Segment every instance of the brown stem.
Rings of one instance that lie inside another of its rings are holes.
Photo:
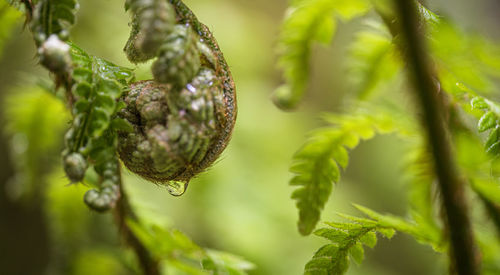
[[[148,250],[138,238],[127,224],[126,219],[137,221],[138,219],[132,208],[130,204],[127,196],[124,190],[121,178],[119,186],[121,191],[121,196],[117,203],[115,207],[115,217],[119,227],[120,232],[125,241],[133,250],[136,256],[143,271],[144,275],[160,275],[159,264],[158,260],[154,258]]]
[[[438,89],[434,79],[434,74],[429,63],[424,44],[424,38],[419,27],[419,19],[414,0],[394,0],[400,25],[399,33],[402,38],[402,50],[406,59],[415,94],[418,99],[423,115],[423,123],[426,129],[428,142],[430,144],[435,166],[437,179],[445,214],[445,220],[449,233],[451,247],[450,254],[452,266],[455,272],[460,275],[474,275],[479,274],[478,258],[476,252],[471,224],[468,215],[466,201],[464,194],[464,183],[459,176],[453,157],[448,135],[440,108],[440,102],[437,95]]]

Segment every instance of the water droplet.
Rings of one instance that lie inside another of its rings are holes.
[[[188,186],[188,183],[187,182],[175,181],[170,181],[169,183],[168,181],[166,187],[169,193],[174,196],[179,196],[183,195],[186,191]]]

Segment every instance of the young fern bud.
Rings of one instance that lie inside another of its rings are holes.
[[[67,155],[66,155],[63,160],[64,166],[64,170],[66,174],[71,181],[72,182],[81,182],[83,179],[88,166],[86,159],[80,154],[78,153],[71,153]]]
[[[165,183],[169,186],[183,187],[193,176],[202,171],[212,163],[203,160],[212,159],[211,155],[220,153],[215,145],[225,124],[225,110],[223,88],[212,69],[205,68],[188,84],[184,88],[179,90],[170,84],[159,84],[152,81],[145,81],[132,84],[129,93],[122,98],[128,106],[118,114],[134,126],[135,132],[119,132],[118,149],[121,160],[131,171],[151,181]],[[182,194],[171,188],[171,193]]]
[[[183,194],[190,179],[211,165],[226,147],[231,135],[236,117],[236,100],[234,82],[225,60],[212,34],[180,0],[126,0],[126,7],[133,12],[132,30],[125,48],[129,60],[134,63],[142,62],[157,57],[152,69],[155,80],[132,83],[134,77],[131,70],[90,55],[70,42],[61,42],[68,38],[68,28],[75,20],[74,13],[78,6],[75,0],[40,0],[27,3],[31,29],[38,47],[41,62],[54,73],[58,84],[63,84],[73,117],[72,124],[65,137],[64,169],[71,182],[81,182],[90,166],[98,174],[97,180],[91,183],[98,188],[85,193],[84,201],[92,210],[103,211],[112,208],[120,197],[120,164],[118,156],[130,170],[149,180],[165,184],[173,195]]]
[[[171,83],[179,87],[183,87],[197,74],[200,67],[200,54],[198,49],[197,42],[199,39],[197,34],[195,34],[189,25],[176,25],[174,31],[168,35],[164,43],[160,49],[158,58],[153,65],[152,72],[155,80],[161,83]]]
[[[84,196],[84,202],[91,208],[99,212],[105,211],[114,207],[116,203],[120,196],[120,190],[119,186],[120,176],[119,162],[116,156],[113,156],[105,162],[99,164],[94,167],[96,171],[100,177],[100,181],[99,190],[93,189],[86,192]]]

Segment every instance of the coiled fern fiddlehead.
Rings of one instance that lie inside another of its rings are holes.
[[[123,162],[132,171],[147,179],[157,182],[177,182],[181,189],[171,192],[176,195],[190,179],[210,165],[225,148],[234,124],[236,111],[233,82],[223,57],[213,37],[205,26],[198,22],[193,14],[179,1],[171,0],[166,7],[161,1],[130,0],[128,3],[134,19],[132,32],[125,48],[128,58],[135,63],[156,57],[152,71],[155,80],[135,83],[130,86],[130,91],[124,95],[123,99],[127,106],[118,114],[134,126],[134,132],[119,132],[119,142],[118,151]],[[159,26],[171,24],[166,19],[171,17],[171,7],[178,16],[176,25],[171,28]],[[169,31],[160,40],[155,33],[149,31],[154,27]],[[151,57],[151,51],[143,51],[143,47],[154,51],[155,55]],[[146,48],[145,41],[150,41]]]
[[[69,36],[68,28],[74,23],[78,4],[76,0],[41,0],[37,1],[24,1],[27,18],[37,46],[41,63],[55,75],[56,85],[65,87],[67,100],[73,115],[73,122],[65,137],[67,147],[63,153],[63,161],[66,174],[73,183],[83,181],[88,169],[92,167],[97,174],[96,189],[87,192],[84,199],[88,206],[98,211],[104,211],[114,206],[120,197],[120,160],[133,172],[153,182],[166,185],[172,195],[181,195],[185,190],[190,179],[211,165],[224,150],[230,138],[236,117],[236,104],[235,89],[231,74],[216,41],[207,27],[201,23],[187,6],[179,0],[127,0],[124,7],[131,12],[131,35],[124,49],[130,62],[139,63],[156,58],[152,67],[153,80],[135,82],[132,70],[118,66],[97,57],[91,56],[67,40]]]

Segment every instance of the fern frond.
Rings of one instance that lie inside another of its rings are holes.
[[[386,215],[380,214],[372,210],[365,207],[359,205],[355,205],[356,208],[375,221],[381,226],[386,228],[390,228],[399,232],[405,233],[411,236],[420,243],[430,245],[434,250],[439,252],[443,252],[446,246],[442,237],[440,231],[430,230],[428,228],[425,224],[420,224],[414,221],[408,221],[402,218],[396,216],[390,215]]]
[[[347,148],[352,149],[357,146],[360,140],[364,140],[372,138],[376,132],[388,132],[392,130],[394,126],[390,118],[383,115],[375,115],[368,113],[361,112],[354,116],[331,116],[327,118],[328,121],[337,125],[314,131],[311,135],[309,139],[303,147],[294,155],[290,170],[294,175],[289,184],[293,186],[300,186],[292,193],[292,198],[298,201],[296,204],[299,211],[299,220],[298,225],[300,233],[304,235],[310,234],[319,220],[321,211],[328,199],[333,187],[333,183],[337,183],[340,178],[340,172],[339,165],[344,169],[348,163],[348,155]]]
[[[418,225],[395,216],[387,215],[382,215],[362,206],[356,205],[359,210],[371,218],[370,219],[360,218],[342,214],[339,215],[350,222],[327,222],[328,227],[319,229],[314,232],[315,235],[328,239],[331,243],[324,246],[318,250],[310,261],[306,264],[304,274],[311,275],[321,274],[336,275],[341,275],[346,273],[350,264],[350,259],[354,260],[357,264],[361,264],[364,258],[364,245],[373,248],[377,242],[377,236],[381,235],[389,239],[392,238],[397,231],[409,234],[421,242],[431,245],[438,251],[443,250],[440,238],[422,230]]]
[[[206,274],[221,275],[226,274],[245,275],[247,271],[254,268],[253,264],[234,255],[224,252],[202,248],[197,245],[181,232],[177,230],[167,230],[156,225],[147,226],[128,219],[127,224],[138,238],[144,244],[157,260],[164,261],[171,267],[184,271],[184,274]]]
[[[355,40],[350,46],[349,55],[349,76],[354,87],[357,98],[364,99],[375,91],[381,89],[383,85],[387,86],[392,84],[390,80],[394,77],[401,68],[401,64],[397,58],[397,52],[389,32],[380,23],[374,22],[370,22],[369,28],[358,33]]]
[[[117,112],[123,107],[116,103],[126,86],[134,77],[132,70],[118,66],[99,58],[89,55],[74,44],[70,43],[71,48],[70,52],[74,66],[72,77],[74,81],[72,92],[74,98],[74,102],[72,112],[74,117],[79,119],[74,124],[74,138],[67,140],[69,146],[68,152],[77,152],[87,155],[97,148],[93,148],[95,141],[103,136],[106,131],[109,130]]]
[[[479,91],[483,94],[488,94],[495,90],[495,83],[500,77],[500,45],[484,38],[480,36],[476,33],[470,34],[459,30],[448,21],[442,20],[430,32],[430,47],[439,72],[439,77],[442,82],[443,90],[452,93],[456,90],[455,83],[461,83],[474,90]]]
[[[318,250],[310,261],[306,264],[304,274],[311,275],[321,274],[336,275],[344,274],[348,270],[350,263],[350,258],[360,265],[364,258],[364,245],[373,248],[377,242],[377,233],[381,234],[387,238],[392,238],[395,232],[392,228],[380,225],[375,221],[366,219],[344,216],[353,222],[330,222],[326,224],[330,227],[318,229],[313,234],[328,239],[331,243],[324,246]]]
[[[471,100],[471,104],[472,110],[479,110],[483,113],[480,118],[477,125],[478,132],[484,132],[489,130],[488,138],[485,142],[485,148],[487,153],[493,156],[498,156],[500,153],[500,105],[492,101],[480,96],[476,96]]]
[[[71,181],[78,182],[82,180],[88,167],[87,163],[91,163],[100,177],[98,183],[99,191],[91,190],[85,195],[85,202],[92,208],[99,211],[107,210],[114,205],[119,196],[118,184],[119,180],[119,164],[116,153],[117,143],[116,128],[129,129],[133,127],[123,120],[116,117],[117,112],[124,107],[118,101],[128,83],[135,78],[132,70],[118,66],[105,60],[89,55],[75,44],[69,43],[71,57],[73,65],[70,75],[73,82],[71,92],[73,123],[66,135],[66,149],[63,154],[65,171]]]
[[[302,98],[307,85],[309,70],[309,63],[311,48],[314,42],[318,42],[324,44],[329,44],[335,32],[336,26],[334,15],[336,13],[346,20],[365,13],[370,6],[369,1],[361,0],[350,1],[342,0],[312,0],[310,1],[294,1],[289,9],[288,14],[283,23],[279,45],[278,49],[280,53],[280,66],[284,71],[284,77],[286,84],[277,89],[274,95],[274,101],[277,106],[284,109],[290,109],[295,107]]]
[[[432,232],[433,235],[438,236],[441,234],[442,230],[436,220],[437,213],[436,208],[437,207],[435,195],[433,191],[433,181],[435,180],[435,176],[432,159],[428,152],[424,150],[425,146],[423,146],[421,140],[411,149],[407,155],[407,163],[405,169],[405,182],[407,182],[409,190],[409,200],[410,204],[409,215],[416,225],[428,232]]]
[[[214,275],[223,275],[227,274],[236,275],[246,275],[248,270],[251,270],[255,268],[254,264],[245,260],[238,256],[225,252],[208,249],[205,249],[206,254],[206,258],[202,260],[202,265],[204,270],[210,271]]]

